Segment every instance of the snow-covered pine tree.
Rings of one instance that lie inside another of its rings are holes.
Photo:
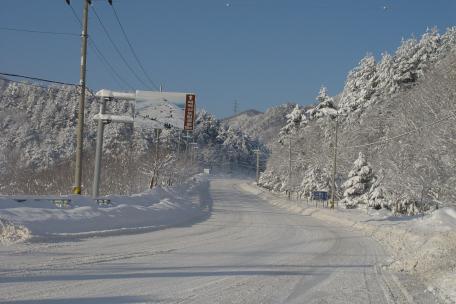
[[[437,28],[431,28],[433,29],[428,29],[422,36],[418,44],[418,50],[415,56],[418,62],[417,67],[417,73],[419,77],[424,76],[424,70],[430,67],[431,64],[435,62],[438,59],[439,55],[438,49],[442,46],[441,40],[441,36],[438,32]]]
[[[360,62],[348,75],[339,106],[342,111],[347,112],[351,112],[366,106],[366,102],[370,100],[372,96],[375,92],[378,81],[377,67],[375,59],[372,55],[366,55]]]
[[[300,197],[305,196],[309,197],[313,191],[329,191],[330,187],[330,176],[324,171],[318,168],[311,168],[305,172],[305,174],[301,182],[300,189],[301,190]]]
[[[400,88],[398,84],[394,80],[394,57],[386,52],[382,53],[382,57],[380,61],[377,66],[378,80],[377,90],[375,94],[376,97],[382,97],[382,95],[391,95],[397,92]]]
[[[307,124],[306,123],[307,119],[303,110],[297,103],[295,107],[289,114],[286,115],[287,121],[286,126],[282,127],[279,133],[279,143],[283,143],[285,139],[286,138],[291,134],[297,131],[301,125]]]
[[[442,41],[451,42],[451,34],[446,35],[444,41],[436,28],[427,29],[427,31],[422,36],[420,40],[413,38],[402,41],[401,45],[397,50],[395,55],[393,69],[394,67],[394,81],[400,86],[416,82],[417,79],[422,76],[425,69],[429,67],[432,63],[436,62],[441,54],[440,49],[447,49],[442,43]]]
[[[449,27],[445,33],[441,35],[441,44],[442,44],[439,50],[439,54],[441,57],[447,54],[447,52],[451,50],[456,44],[456,27]]]
[[[336,117],[337,113],[337,111],[335,107],[333,98],[331,97],[327,94],[327,88],[323,86],[320,89],[318,96],[316,97],[317,103],[317,104],[314,108],[310,109],[306,112],[310,120],[315,119],[317,119],[325,116],[329,116],[332,118]]]
[[[374,181],[374,177],[372,169],[370,165],[367,161],[365,155],[360,151],[358,158],[354,163],[354,167],[349,173],[349,178],[342,186],[344,191],[343,195],[344,197],[341,201],[348,209],[352,208],[356,208],[360,204],[365,204],[367,207],[368,201],[368,193]]]

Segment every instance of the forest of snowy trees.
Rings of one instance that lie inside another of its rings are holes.
[[[237,129],[228,127],[212,115],[203,110],[198,113],[195,123],[196,127],[191,138],[178,129],[164,129],[157,140],[154,129],[121,124],[108,124],[105,129],[103,156],[101,193],[115,193],[120,194],[141,192],[151,186],[173,184],[190,175],[200,171],[203,166],[228,172],[239,171],[253,173],[255,161],[254,149],[264,149],[262,144],[246,135]],[[67,86],[43,87],[20,83],[6,79],[0,79],[0,126],[2,133],[0,144],[0,194],[49,194],[68,193],[73,182],[73,163],[75,148],[76,109],[78,94],[75,87]],[[97,99],[88,93],[86,104],[85,150],[83,165],[83,185],[86,192],[91,189],[96,128],[92,118],[98,111]],[[108,104],[108,112],[117,113],[131,113],[132,109],[129,103],[120,101]]]
[[[434,29],[427,30],[420,39],[412,38],[403,41],[394,54],[384,53],[378,62],[369,54],[348,74],[343,92],[335,97],[328,96],[326,88],[321,88],[315,104],[309,111],[298,105],[287,116],[287,122],[276,139],[266,170],[261,176],[260,185],[273,191],[291,191],[307,197],[314,191],[331,191],[336,127],[337,133],[336,199],[347,208],[365,207],[390,209],[393,213],[410,214],[436,208],[442,204],[450,204],[455,200],[456,177],[456,164],[452,157],[456,152],[456,129],[453,125],[455,120],[456,72],[456,28],[451,28],[441,35]],[[291,171],[287,158],[291,151]]]

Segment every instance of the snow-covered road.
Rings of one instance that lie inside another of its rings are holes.
[[[215,179],[210,183],[213,202],[212,216],[206,220],[186,226],[139,234],[104,237],[71,242],[14,244],[6,247],[0,247],[0,302],[5,303],[184,303],[406,303],[434,303],[429,294],[424,294],[424,287],[409,277],[400,276],[400,280],[380,266],[387,258],[379,245],[371,239],[360,234],[335,225],[322,222],[310,216],[292,214],[271,205],[254,195],[242,191],[238,186],[239,180]]]

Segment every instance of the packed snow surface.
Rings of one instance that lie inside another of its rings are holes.
[[[433,293],[407,273],[395,273],[383,267],[388,261],[388,255],[377,242],[362,233],[349,229],[339,223],[323,221],[312,216],[295,213],[272,205],[271,201],[240,187],[243,181],[230,179],[215,179],[211,181],[209,198],[214,204],[209,219],[177,227],[143,233],[54,242],[32,242],[18,243],[3,247],[0,251],[0,302],[7,303],[240,303],[436,303]]]

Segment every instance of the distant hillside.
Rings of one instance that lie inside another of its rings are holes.
[[[254,110],[249,110],[238,114],[234,116],[223,119],[223,123],[228,126],[239,129],[246,134],[253,138],[257,139],[270,148],[273,141],[278,134],[280,130],[286,123],[286,115],[292,110],[295,105],[290,103],[269,108],[265,113]]]
[[[236,120],[237,118],[246,117],[244,116],[250,117],[255,116],[261,114],[263,114],[263,112],[254,109],[250,109],[245,111],[244,111],[228,117],[221,119],[224,120]]]

